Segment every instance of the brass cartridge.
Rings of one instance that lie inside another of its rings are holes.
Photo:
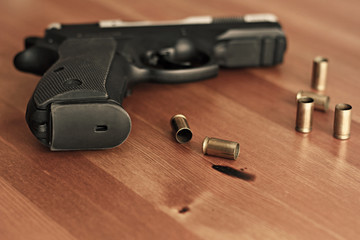
[[[328,96],[312,92],[304,91],[302,90],[298,92],[296,96],[296,100],[300,99],[302,97],[309,97],[314,99],[314,109],[319,111],[323,111],[325,112],[327,111],[329,107],[330,97]]]
[[[311,132],[312,128],[312,119],[314,108],[314,101],[312,98],[308,97],[303,97],[299,99],[298,98],[297,106],[296,127],[295,126],[296,131],[303,133],[307,133]]]
[[[320,91],[324,91],[326,86],[326,82],[328,65],[328,59],[320,56],[316,57],[315,57],[313,61],[312,78],[312,83],[311,87],[316,90]]]
[[[177,142],[181,143],[185,143],[191,140],[192,136],[192,132],[188,124],[187,120],[185,116],[181,114],[176,114],[171,118],[170,123],[175,134],[174,136]]]
[[[214,138],[206,137],[205,138],[203,142],[203,153],[206,155],[218,156],[219,157],[226,158],[234,160],[238,157],[240,151],[240,147],[239,143],[231,141]]]
[[[342,103],[343,104],[337,104],[335,108],[334,127],[334,129],[333,136],[338,139],[342,140],[349,139],[350,137],[351,117],[351,113],[352,107],[351,105]]]

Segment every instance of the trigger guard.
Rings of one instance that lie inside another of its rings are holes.
[[[162,83],[183,83],[197,81],[206,79],[211,78],[217,76],[219,67],[216,63],[210,63],[199,67],[183,69],[170,70],[164,69],[148,69],[149,78],[151,82]]]
[[[159,50],[149,50],[142,54],[140,59],[142,63],[147,66],[152,68],[168,70],[173,69],[187,69],[207,65],[211,60],[210,56],[206,53],[198,49],[194,51],[192,55],[186,58],[180,59],[176,57],[175,48],[166,48]]]
[[[135,67],[134,69],[139,70],[137,76],[142,76],[138,78],[149,82],[163,83],[183,83],[197,81],[217,76],[219,67],[212,57],[204,52],[197,50],[194,58],[189,59],[185,61],[180,62],[175,60],[171,58],[171,55],[167,55],[160,51],[148,51],[141,57],[141,61],[145,68],[140,69]]]

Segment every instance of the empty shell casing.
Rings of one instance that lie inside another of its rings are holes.
[[[337,104],[335,108],[334,127],[334,129],[333,136],[338,139],[344,140],[349,138],[350,136],[351,118],[351,114],[352,106],[348,104]]]
[[[185,143],[191,140],[192,136],[192,132],[190,128],[189,127],[187,120],[185,116],[181,114],[177,114],[172,117],[170,122],[173,130],[175,134],[175,138],[177,142],[181,143]]]
[[[303,97],[309,97],[314,99],[314,109],[317,110],[326,112],[327,111],[329,107],[330,97],[328,96],[312,92],[304,91],[303,92],[302,90],[298,92],[296,96],[296,100],[297,100]]]
[[[307,133],[311,132],[312,128],[312,119],[314,108],[314,101],[312,98],[308,97],[303,97],[299,99],[298,98],[297,107],[296,128],[295,126],[296,131],[303,133]]]
[[[203,142],[203,153],[207,155],[217,156],[219,157],[226,158],[234,160],[238,157],[240,150],[240,148],[239,143],[231,141],[214,138],[206,137],[205,138]]]
[[[316,57],[315,57],[313,61],[312,80],[312,88],[319,91],[324,91],[326,86],[326,82],[328,65],[328,59],[320,56]]]

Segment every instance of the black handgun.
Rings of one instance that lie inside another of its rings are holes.
[[[118,20],[102,21],[97,23],[68,25],[56,23],[50,24],[43,37],[29,37],[25,39],[25,50],[15,56],[14,63],[17,69],[42,76],[27,106],[26,119],[30,129],[37,139],[54,150],[102,149],[115,147],[125,141],[131,130],[131,121],[129,115],[122,107],[122,102],[130,85],[141,82],[182,83],[216,77],[219,67],[233,68],[276,65],[282,62],[286,46],[286,38],[276,17],[271,14],[251,14],[240,17],[226,18],[192,17],[177,21],[157,22],[126,22]]]

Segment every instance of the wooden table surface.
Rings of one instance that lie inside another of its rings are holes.
[[[357,239],[360,233],[360,49],[360,1],[310,0],[295,1],[275,0],[198,0],[120,1],[116,0],[88,1],[8,0],[0,3],[0,227],[0,239]],[[92,22],[104,19],[145,20],[173,20],[196,15],[230,16],[267,12],[277,14],[288,37],[288,47],[283,64],[276,67],[221,71],[218,77],[200,82],[177,85],[142,84],[135,87],[132,96],[124,100],[124,107],[131,117],[133,125],[132,131],[127,141],[114,149],[99,151],[51,152],[37,141],[29,131],[24,118],[26,105],[40,77],[15,71],[12,61],[15,54],[23,48],[23,39],[30,35],[42,35],[45,28],[50,22],[75,23]],[[294,131],[296,110],[295,97],[297,91],[310,89],[312,59],[318,55],[329,57],[328,83],[326,93],[331,97],[330,112],[314,112],[313,132],[307,136]],[[234,161],[202,155],[201,144],[204,136],[209,136],[238,141],[241,149],[238,159]],[[335,104],[343,102],[351,104],[353,108],[351,139],[343,141],[332,138],[332,132]],[[192,141],[182,146],[174,141],[169,122],[170,117],[177,113],[185,114],[194,133]],[[213,165],[229,166],[256,175],[255,181],[247,181],[226,175],[212,168]]]

